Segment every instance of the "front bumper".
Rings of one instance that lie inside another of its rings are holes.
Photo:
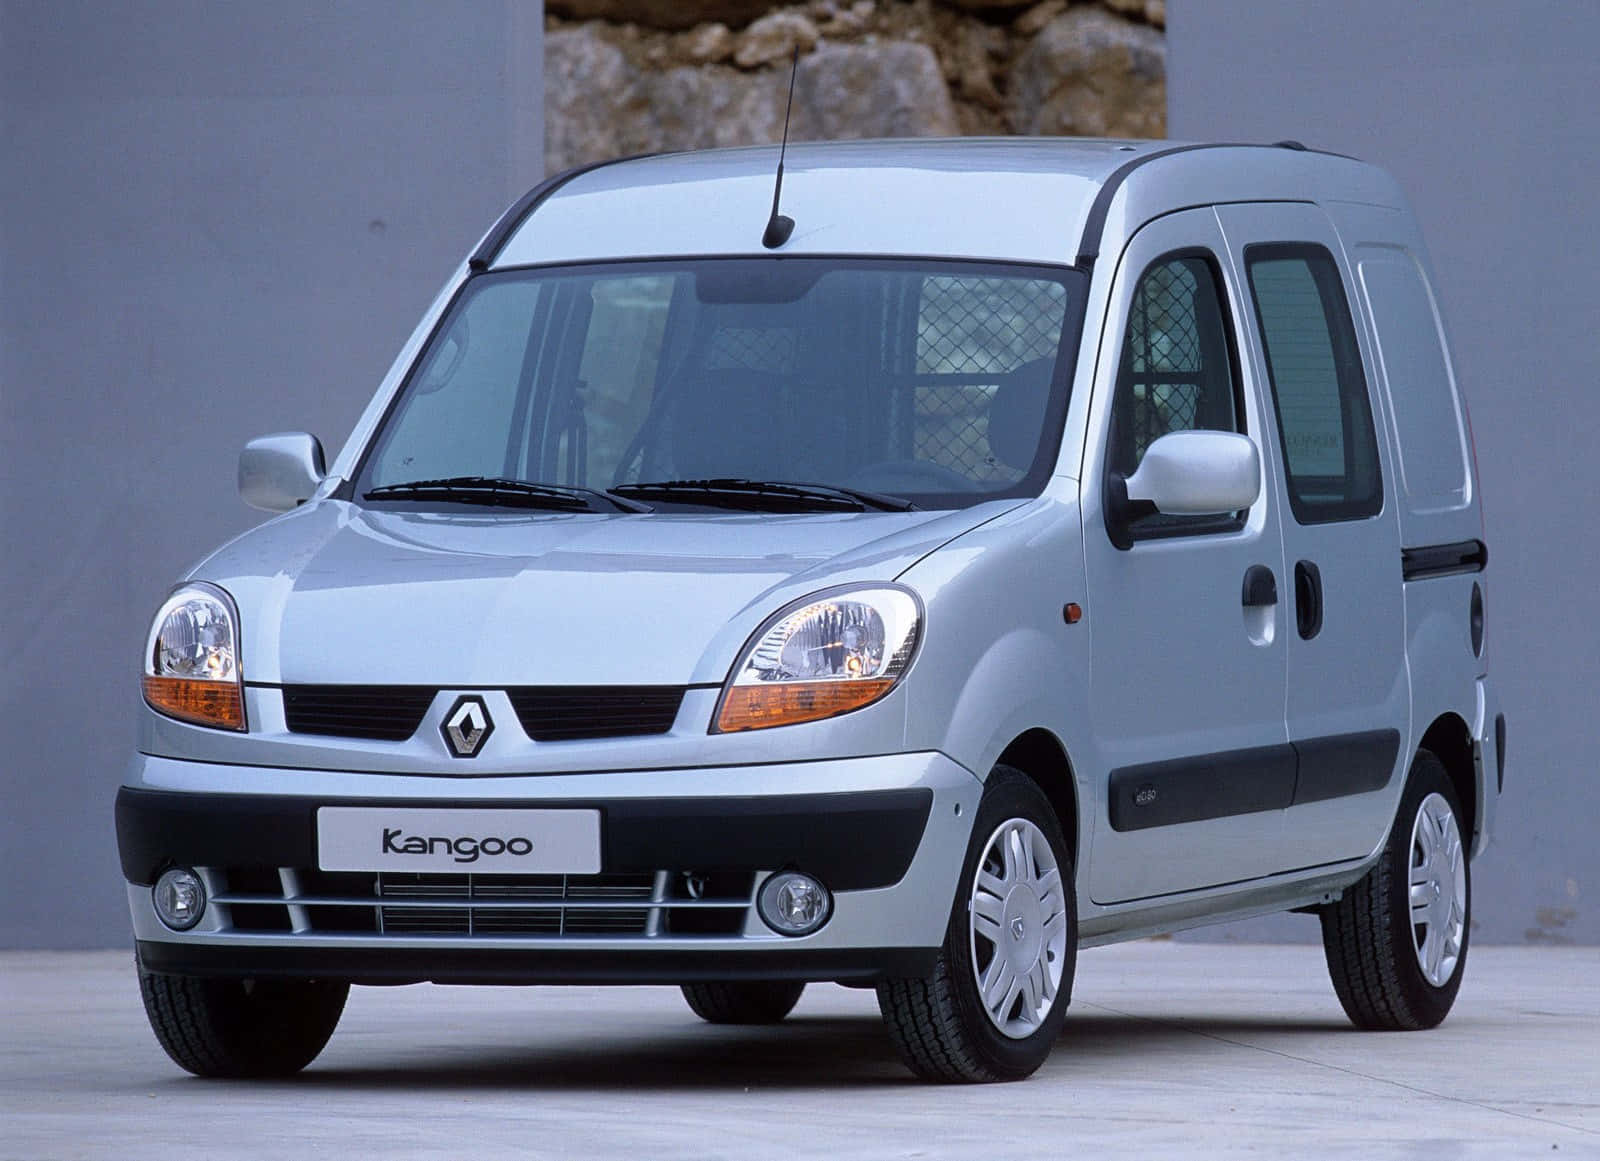
[[[944,933],[981,785],[971,773],[939,753],[921,753],[762,766],[461,780],[217,765],[141,756],[116,802],[119,845],[141,963],[152,970],[174,973],[338,978],[359,982],[625,983],[747,978],[847,979],[927,974]],[[323,806],[487,808],[595,808],[601,813],[601,874],[592,876],[419,875],[323,873],[318,866],[316,811]],[[834,892],[834,914],[821,930],[801,938],[779,936],[759,920],[753,899],[766,874],[789,867],[813,874]],[[174,933],[156,918],[149,887],[164,867],[196,867],[212,900],[196,929]]]

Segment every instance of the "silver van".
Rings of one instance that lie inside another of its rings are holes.
[[[1318,915],[1335,992],[1361,1028],[1428,1028],[1445,1018],[1462,979],[1470,933],[1470,862],[1487,844],[1504,775],[1505,724],[1485,674],[1486,551],[1472,446],[1417,225],[1393,180],[1371,165],[1298,147],[1011,139],[798,144],[778,191],[779,151],[767,148],[631,159],[552,177],[511,208],[448,281],[331,466],[313,436],[279,433],[248,444],[238,470],[244,500],[280,515],[206,557],[155,611],[145,650],[140,741],[115,814],[146,1012],[171,1058],[198,1075],[273,1075],[304,1068],[329,1039],[352,983],[664,983],[710,1022],[780,1021],[812,980],[875,988],[890,1037],[916,1074],[944,1082],[1020,1079],[1041,1065],[1062,1028],[1079,948],[1288,909]]]

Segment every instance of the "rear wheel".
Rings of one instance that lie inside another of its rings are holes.
[[[349,984],[321,981],[202,978],[153,973],[139,968],[142,997],[149,1022],[165,1052],[183,1069],[202,1077],[283,1077],[300,1071],[320,1053],[336,1027],[348,995]]]
[[[1461,811],[1456,792],[1438,758],[1424,749],[1414,760],[1394,826],[1376,865],[1336,903],[1324,907],[1321,916],[1325,953],[1334,988],[1349,1018],[1360,1028],[1376,1030],[1414,1030],[1437,1026],[1450,1010],[1460,986],[1468,948],[1470,920],[1470,868],[1459,827]]]
[[[1074,974],[1078,938],[1072,860],[1051,806],[1039,788],[1017,770],[997,766],[985,785],[947,932],[932,976],[884,981],[877,987],[880,1007],[892,1038],[909,1068],[925,1079],[947,1082],[983,1082],[1022,1079],[1045,1061],[1064,1021]]]
[[[793,1010],[806,986],[804,981],[753,981],[719,981],[687,983],[680,986],[684,997],[695,1014],[712,1024],[767,1024],[780,1022]]]

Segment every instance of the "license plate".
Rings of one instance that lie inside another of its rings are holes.
[[[599,811],[590,809],[456,809],[324,807],[317,811],[318,867],[326,871],[407,871],[488,874],[598,873],[601,869]]]

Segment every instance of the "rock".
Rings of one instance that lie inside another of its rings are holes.
[[[769,11],[773,6],[770,0],[546,0],[545,7],[548,13],[576,20],[601,19],[618,23],[632,22],[649,28],[683,30],[708,22],[720,22],[739,28]]]
[[[787,59],[797,46],[804,53],[810,51],[817,43],[819,36],[816,25],[800,12],[779,10],[765,16],[751,24],[741,38],[734,54],[735,63],[742,68],[750,69],[775,61]]]
[[[991,67],[992,54],[983,37],[967,34],[944,46],[944,69],[946,77],[956,84],[962,97],[991,110],[1001,110],[1005,103],[995,87]]]
[[[574,165],[619,154],[614,96],[630,87],[636,77],[620,50],[599,36],[594,25],[588,23],[545,33],[545,154],[547,171],[553,173]],[[596,94],[607,94],[606,99],[596,99]]]
[[[801,59],[796,80],[795,136],[816,139],[956,135],[960,126],[938,60],[927,45],[901,41],[881,41],[874,44],[826,45]]]
[[[1027,6],[1030,0],[939,0],[946,6],[971,11],[1016,10]]]
[[[1045,26],[1017,59],[1011,77],[1011,116],[1016,132],[1045,135],[1079,135],[1145,138],[1164,136],[1166,118],[1165,49],[1163,36],[1153,28],[1124,21],[1101,9],[1083,8],[1068,10]]]
[[[838,11],[819,25],[819,32],[825,37],[854,37],[867,28],[872,14],[870,8],[866,11],[860,11],[864,6],[857,4],[850,9]]]
[[[781,136],[788,78],[782,69],[747,74],[727,67],[678,68],[640,78],[621,112],[632,124],[622,152],[702,149],[777,142]]]
[[[682,12],[734,12],[736,0],[548,0],[552,12],[605,11],[626,15],[636,23],[556,21],[546,32],[546,157],[551,170],[628,153],[773,142],[781,135],[790,51],[803,50],[796,78],[793,139],[1007,133],[1161,136],[1165,130],[1164,0],[1138,0],[1138,16],[1129,20],[1111,13],[1108,1],[1036,0],[967,12],[978,0],[921,0],[876,5],[873,0],[795,0],[740,28],[709,18],[682,31],[666,32],[652,25],[652,4]]]
[[[631,153],[707,148],[777,142],[782,132],[788,76],[781,67],[750,72],[715,65],[640,71],[591,24],[557,30],[546,37],[546,162],[548,171]],[[801,59],[796,76],[792,140],[957,134],[960,126],[936,57],[926,45],[884,40],[874,45],[823,45]]]
[[[1036,34],[1052,20],[1068,8],[1068,0],[1043,0],[1016,19],[1012,26],[1015,32],[1030,38]]]
[[[547,109],[546,130],[546,168],[550,173],[579,164],[638,153],[723,147],[779,140],[788,78],[779,69],[749,74],[724,66],[683,67],[642,73],[628,65],[620,52],[596,49],[591,40],[567,34],[558,43],[546,42]]]
[[[686,35],[684,51],[689,58],[700,63],[716,63],[728,59],[733,53],[735,46],[735,38],[727,26],[718,21],[698,27]]]

